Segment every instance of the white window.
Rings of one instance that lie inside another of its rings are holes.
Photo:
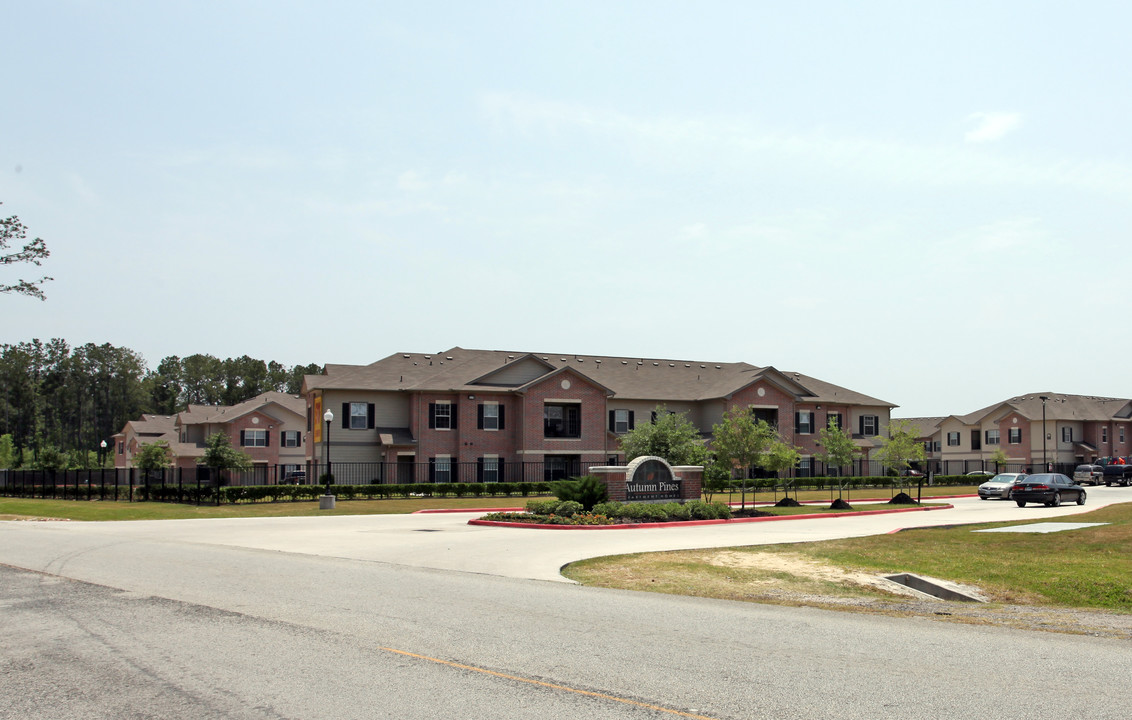
[[[800,434],[813,434],[813,415],[812,411],[797,411],[797,432]]]
[[[1123,445],[1125,442],[1125,430],[1124,426],[1119,426],[1119,442]]]
[[[483,460],[482,482],[499,482],[499,461],[498,457],[485,456]]]
[[[957,431],[953,432],[948,432],[947,437],[947,445],[950,447],[956,447],[960,445],[960,433]]]
[[[447,483],[451,482],[451,461],[450,456],[437,456],[434,461],[434,482],[439,483]]]
[[[997,428],[993,430],[986,430],[986,445],[1000,445],[1000,432]]]
[[[350,429],[367,429],[368,425],[368,404],[363,402],[351,402],[349,407],[350,411],[349,426]]]
[[[243,447],[267,447],[267,430],[261,429],[247,429],[241,432],[242,442]]]
[[[1101,427],[1101,442],[1107,444],[1108,442],[1108,431],[1107,427]]]
[[[629,417],[629,411],[625,409],[614,410],[614,432],[618,434],[623,434],[629,432],[630,428]]]
[[[1062,442],[1073,442],[1073,432],[1071,427],[1066,426],[1062,428]]]
[[[866,415],[861,417],[861,434],[870,437],[878,435],[879,432],[878,427],[879,424],[877,415]]]
[[[452,429],[452,407],[450,403],[446,402],[437,402],[434,406],[434,428],[446,430]]]
[[[1009,428],[1008,433],[1008,440],[1010,444],[1021,444],[1022,440],[1022,433],[1021,428]]]
[[[483,429],[488,430],[499,430],[499,405],[494,403],[485,403],[483,406]]]
[[[283,431],[281,434],[281,443],[283,447],[290,448],[300,447],[301,443],[301,431]]]

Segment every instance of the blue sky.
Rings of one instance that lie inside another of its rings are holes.
[[[131,347],[154,367],[166,355],[252,356],[286,363],[367,363],[395,352],[434,352],[453,347],[749,362],[801,372],[901,405],[896,416],[962,414],[1014,395],[1042,391],[1132,397],[1122,360],[1132,352],[1121,289],[1130,275],[1128,231],[1132,224],[1128,7],[1113,2],[868,2],[46,2],[4,2],[5,41],[0,48],[5,107],[0,126],[0,214],[16,214],[50,247],[48,301],[0,295],[0,343],[53,337]],[[0,270],[0,283],[35,274],[23,267]]]

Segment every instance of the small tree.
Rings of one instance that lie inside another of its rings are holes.
[[[134,464],[146,474],[156,471],[162,471],[172,465],[172,451],[166,441],[161,440],[142,445],[135,456]]]
[[[888,436],[880,439],[882,447],[876,451],[875,456],[884,466],[895,472],[897,476],[903,478],[910,466],[910,461],[922,461],[925,457],[925,450],[923,444],[919,441],[912,422],[905,420],[891,420],[888,427]],[[903,479],[898,482],[904,483]]]
[[[838,468],[839,498],[843,494],[845,483],[845,477],[840,469],[853,463],[854,459],[860,455],[860,450],[853,441],[851,434],[831,419],[827,428],[820,430],[818,445],[824,449],[814,456],[828,467]]]
[[[724,415],[722,421],[713,426],[712,447],[717,462],[729,470],[736,468],[743,470],[743,481],[741,495],[741,506],[745,508],[747,469],[761,464],[762,457],[777,436],[773,427],[763,420],[756,420],[749,410],[734,405]]]
[[[760,465],[769,472],[777,473],[786,471],[796,467],[800,458],[800,449],[788,444],[775,437],[769,444],[766,451],[760,461]],[[794,485],[793,477],[783,477],[784,490],[788,498],[788,488]],[[797,489],[794,493],[797,497]]]
[[[13,439],[11,434],[0,435],[0,469],[10,469],[15,467],[16,456]]]
[[[223,472],[232,470],[243,471],[251,469],[253,465],[252,458],[245,453],[231,446],[229,438],[226,434],[219,432],[209,436],[206,442],[206,450],[204,456],[198,459],[197,463],[210,468],[216,475],[216,483],[218,487],[223,484]]]
[[[1001,467],[1007,463],[1008,459],[1007,455],[1001,447],[997,447],[991,455],[990,459],[995,465],[996,470],[995,471],[997,475],[1001,471]]]
[[[701,435],[695,425],[690,422],[685,413],[669,413],[664,406],[657,406],[656,411],[656,418],[654,422],[640,424],[621,438],[621,448],[628,461],[644,456],[654,456],[664,458],[670,465],[703,465],[707,455]]]

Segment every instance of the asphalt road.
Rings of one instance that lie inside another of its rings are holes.
[[[1127,718],[1132,712],[1128,683],[1130,648],[1126,641],[596,589],[536,580],[569,559],[641,549],[812,540],[829,533],[855,535],[925,524],[1068,516],[1078,508],[1027,508],[972,499],[949,511],[816,521],[792,521],[654,531],[542,531],[467,527],[467,515],[390,516],[120,523],[0,522],[0,718],[508,718],[585,717],[632,718]],[[1085,509],[1132,498],[1132,490],[1097,488]]]

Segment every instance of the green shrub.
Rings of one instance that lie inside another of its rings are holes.
[[[526,512],[539,515],[549,515],[554,513],[561,501],[553,498],[548,500],[529,500],[526,504]]]
[[[599,503],[592,508],[592,513],[603,515],[612,518],[619,518],[624,517],[623,511],[624,505],[618,501],[608,501]]]
[[[558,516],[569,517],[583,513],[586,510],[582,503],[571,500],[566,500],[559,503],[553,514]]]
[[[608,491],[606,485],[600,478],[590,475],[558,481],[551,485],[551,490],[560,500],[577,502],[581,504],[585,510],[591,510],[595,505],[608,499]]]

